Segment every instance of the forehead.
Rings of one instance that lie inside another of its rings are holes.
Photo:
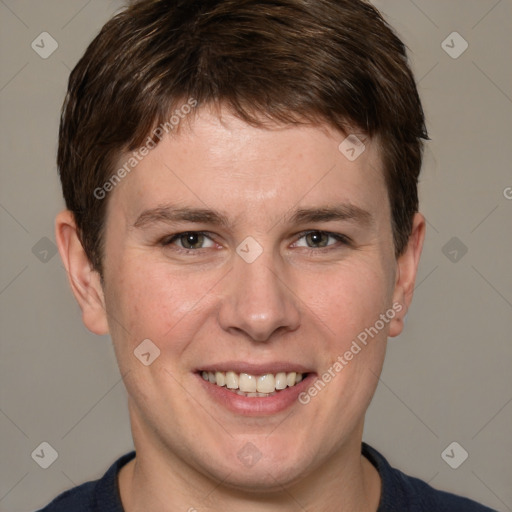
[[[175,133],[163,136],[159,144],[148,152],[114,190],[109,202],[109,211],[123,212],[127,221],[133,224],[146,210],[153,210],[170,203],[176,206],[218,211],[221,216],[248,220],[264,216],[277,218],[290,211],[306,205],[344,204],[361,211],[371,211],[387,205],[388,200],[377,141],[366,139],[362,134],[344,134],[326,125],[271,125],[254,127],[226,112],[213,112],[203,107]],[[128,153],[118,160],[119,168],[131,157]]]

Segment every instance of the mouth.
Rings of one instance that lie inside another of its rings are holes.
[[[308,373],[304,373],[297,371],[288,372],[268,373],[260,375],[255,375],[243,372],[239,373],[232,371],[210,371],[202,370],[200,373],[203,379],[208,382],[238,395],[250,398],[260,398],[273,396],[284,390],[295,386],[308,376]]]
[[[265,364],[254,364],[232,361],[200,368],[194,372],[199,383],[206,394],[217,403],[238,416],[266,416],[281,413],[297,404],[299,395],[314,382],[316,373],[310,369],[299,364],[280,362]]]

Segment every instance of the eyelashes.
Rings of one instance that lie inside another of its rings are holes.
[[[162,240],[162,246],[168,246],[172,245],[175,241],[184,239],[188,238],[187,243],[192,242],[193,238],[199,238],[200,241],[206,238],[213,242],[212,238],[208,232],[196,231],[188,231],[186,232],[178,233],[166,238]],[[202,249],[202,247],[193,249],[185,247],[179,247],[179,248],[190,251],[196,251]]]
[[[327,237],[327,239],[332,238],[338,242],[343,245],[351,245],[351,240],[346,235],[319,230],[309,230],[299,234],[299,240],[303,238],[307,237],[311,235],[319,235]],[[315,248],[318,249],[323,249],[328,247],[332,247],[332,243],[331,245],[322,246]],[[316,249],[308,245],[306,247],[310,249]]]
[[[201,231],[187,231],[165,236],[158,242],[161,247],[172,248],[178,252],[187,254],[196,253],[215,246],[216,242],[214,240],[212,233]],[[308,230],[302,232],[297,235],[297,241],[292,245],[306,249],[315,252],[323,252],[333,250],[345,246],[352,246],[352,240],[347,236],[343,234],[330,232],[321,230]],[[316,247],[308,245],[308,243],[322,243],[326,240],[326,245],[321,245]],[[301,239],[306,239],[305,245],[297,245]],[[195,245],[202,245],[206,242],[209,246],[193,247]],[[329,243],[329,239],[334,239],[338,244]],[[177,241],[181,245],[176,245]]]

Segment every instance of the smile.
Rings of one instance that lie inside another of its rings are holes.
[[[237,373],[233,371],[229,371],[225,372],[221,371],[202,371],[201,375],[204,380],[242,396],[249,397],[267,397],[272,396],[288,387],[292,387],[301,382],[306,374],[295,372],[286,372],[270,373],[257,376],[246,373]]]

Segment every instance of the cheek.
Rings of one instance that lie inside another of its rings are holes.
[[[218,298],[223,286],[222,277],[226,273],[220,269],[202,272],[185,268],[171,271],[166,263],[143,254],[118,259],[119,264],[108,277],[109,285],[106,296],[113,340],[122,340],[121,348],[132,350],[143,340],[149,338],[163,350],[180,355],[193,338],[196,331],[222,307]],[[303,327],[313,326],[319,335],[317,342],[322,345],[325,356],[342,354],[359,333],[374,323],[389,306],[391,293],[385,277],[385,272],[372,253],[340,263],[322,267],[298,268],[287,276],[290,288],[298,296],[297,306],[301,311]]]
[[[392,293],[384,272],[381,268],[375,268],[369,265],[355,265],[346,266],[335,271],[321,275],[303,276],[298,285],[301,290],[300,297],[314,316],[319,319],[326,328],[326,335],[341,349],[367,327],[373,325],[380,315],[389,309]]]
[[[208,292],[216,282],[214,276],[204,273],[171,272],[161,263],[148,261],[148,258],[141,257],[143,263],[130,265],[126,264],[119,265],[116,276],[112,279],[113,284],[106,298],[109,305],[114,329],[122,339],[130,338],[130,345],[136,345],[147,337],[163,348],[169,338],[173,338],[173,349],[180,351],[180,338],[186,338],[184,332],[192,328],[191,318],[198,315],[208,304]]]
[[[324,336],[320,336],[318,353],[322,354],[322,370],[318,377],[320,382],[308,388],[302,396],[303,403],[311,401],[319,423],[334,428],[340,421],[354,428],[368,406],[375,391],[385,354],[389,323],[383,322],[380,316],[390,310],[391,293],[386,274],[377,268],[348,268],[344,271],[318,282],[309,298],[312,318],[321,318],[317,324],[323,331]]]

